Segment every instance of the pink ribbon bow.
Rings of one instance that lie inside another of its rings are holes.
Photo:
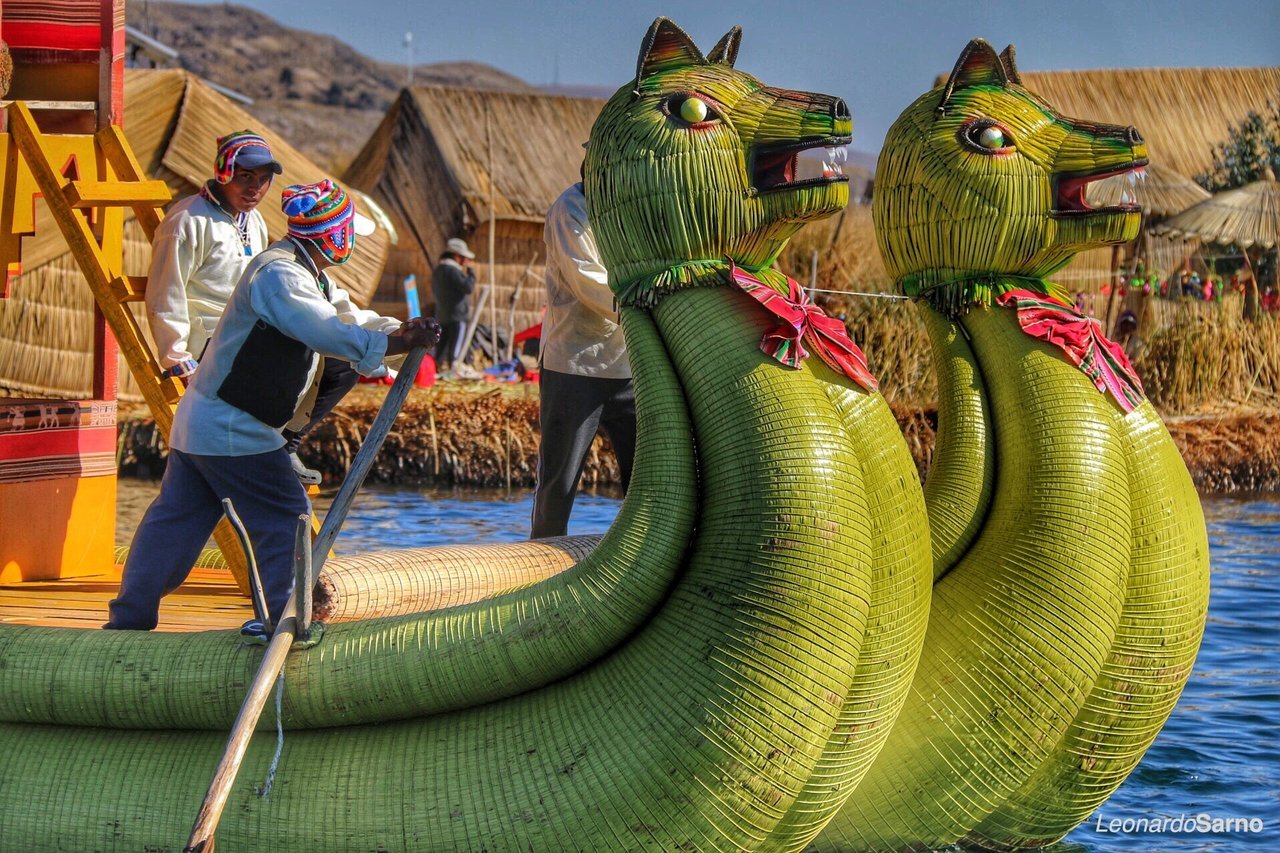
[[[789,295],[780,294],[750,273],[731,263],[730,270],[733,283],[781,321],[762,338],[760,347],[763,352],[789,367],[798,369],[801,362],[810,354],[801,341],[807,343],[829,367],[845,375],[868,391],[878,391],[878,382],[869,369],[865,355],[849,337],[843,322],[826,314],[820,307],[810,301],[802,288],[795,280],[787,277]]]

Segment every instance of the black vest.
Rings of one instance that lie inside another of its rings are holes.
[[[274,428],[282,428],[292,419],[300,399],[306,388],[315,353],[303,342],[288,336],[260,318],[242,344],[233,361],[232,367],[217,390],[219,398]],[[295,251],[294,258],[306,267],[309,259],[300,258]],[[328,297],[328,288],[323,284],[317,284]]]

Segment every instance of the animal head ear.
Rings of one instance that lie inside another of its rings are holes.
[[[740,45],[742,34],[742,28],[736,25],[720,39],[707,56],[707,62],[723,64],[731,67],[735,64]]]
[[[969,42],[961,53],[945,86],[942,99],[938,107],[939,112],[944,111],[955,90],[967,87],[982,85],[1005,86],[1009,81],[1009,77],[1001,60],[992,46],[984,40],[975,38]]]
[[[1014,45],[1009,44],[1000,55],[1000,58],[1009,81],[1022,86],[1022,81],[1016,65]]]
[[[637,67],[636,84],[648,77],[661,72],[686,66],[707,64],[707,60],[688,35],[674,23],[665,17],[659,17],[653,23],[646,34],[641,46]]]

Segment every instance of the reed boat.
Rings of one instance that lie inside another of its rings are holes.
[[[1043,266],[952,281],[945,257],[903,266],[904,287],[919,287],[949,396],[939,476],[927,494],[862,350],[773,263],[799,228],[845,207],[849,186],[837,167],[797,180],[797,153],[848,144],[853,123],[841,98],[772,87],[734,67],[742,34],[735,26],[706,54],[673,22],[659,17],[642,39],[635,75],[606,104],[592,130],[582,171],[591,220],[616,295],[635,377],[638,429],[635,472],[616,521],[603,537],[327,557],[338,526],[409,388],[410,367],[399,377],[318,534],[300,525],[295,595],[268,646],[246,642],[234,628],[251,610],[238,588],[254,589],[252,559],[237,565],[234,530],[215,536],[230,571],[205,566],[165,607],[161,631],[97,631],[115,577],[110,569],[63,578],[0,578],[0,838],[22,849],[174,849],[316,849],[352,850],[915,849],[963,842],[1005,850],[1041,846],[1070,830],[1133,769],[1173,705],[1199,641],[1207,560],[1198,504],[1158,419],[1121,363],[1102,385],[1029,330],[1083,321],[1025,286],[1078,247],[1127,235],[1135,211],[1075,211],[1063,229],[983,229],[1033,239],[1060,233]],[[1031,145],[1025,169],[1006,133],[1047,133],[1066,150],[1129,167],[1143,151],[1137,131],[1070,122],[1022,90],[1012,56],[975,39],[961,55],[950,80],[903,113],[904,141],[876,181],[883,254],[976,246],[985,264],[1017,253],[949,236],[958,226],[930,204],[967,195],[964,187],[915,186],[922,179],[983,181],[996,168],[1019,168],[1018,181],[1049,183]],[[163,428],[182,390],[162,380],[125,305],[145,285],[121,274],[110,211],[126,205],[153,228],[162,194],[141,175],[109,122],[81,141],[55,139],[20,101],[7,109],[22,193],[38,186]],[[82,145],[103,173],[79,185],[51,165],[58,145]],[[67,530],[95,524],[91,507],[44,485]],[[965,112],[1009,108],[998,123]],[[97,207],[104,223],[95,231],[81,210]],[[1046,194],[1015,189],[1014,202]]]
[[[626,303],[621,314],[635,373],[639,441],[631,486],[614,526],[601,538],[335,557],[324,566],[315,608],[294,601],[265,651],[233,630],[251,611],[236,589],[247,578],[223,532],[217,542],[232,569],[197,568],[192,584],[167,600],[157,632],[107,632],[96,629],[115,571],[6,583],[0,620],[0,739],[15,757],[0,769],[0,837],[28,849],[210,848],[214,837],[230,849],[461,849],[799,847],[816,834],[865,770],[900,708],[920,649],[928,605],[927,520],[913,462],[857,346],[829,328],[823,346],[844,346],[837,357],[780,359],[760,346],[778,320],[754,294],[732,285],[725,257],[761,275],[802,222],[839,211],[849,199],[843,175],[789,185],[790,175],[750,176],[740,168],[728,181],[769,181],[769,200],[744,198],[748,216],[680,249],[693,264],[710,258],[698,286]],[[19,102],[9,109],[13,142],[72,249],[162,428],[182,390],[162,380],[125,305],[143,284],[120,274],[112,211],[128,205],[152,229],[165,194],[146,179],[109,123],[76,142],[105,163],[91,194],[108,226],[95,233],[49,153],[63,141]],[[598,124],[601,142],[665,111],[673,88],[698,75],[760,127],[757,144],[810,146],[846,142],[851,122],[842,100],[793,92],[770,106],[770,89],[733,67],[740,32],[736,28],[705,58],[679,28],[660,18],[645,37],[635,82],[622,88]],[[316,614],[324,617],[324,634],[290,649],[291,635]],[[654,172],[659,183],[678,179],[678,157],[664,157]],[[328,554],[331,511],[309,554]],[[688,138],[682,133],[661,143],[674,156]],[[807,114],[804,135],[790,117]]]

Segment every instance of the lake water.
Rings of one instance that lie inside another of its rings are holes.
[[[1062,843],[1050,848],[1055,853],[1106,853],[1110,851],[1190,851],[1280,850],[1280,745],[1276,722],[1280,706],[1280,494],[1241,499],[1206,499],[1204,503],[1210,538],[1212,578],[1209,619],[1196,666],[1177,708],[1138,768],[1106,803]],[[440,487],[419,489],[369,487],[358,496],[335,548],[343,552],[446,544],[521,540],[527,538],[531,492]],[[615,494],[604,492],[579,496],[570,527],[572,535],[607,531],[621,503]],[[121,479],[120,522],[124,542],[158,484]],[[1213,831],[1214,820],[1231,821],[1261,821],[1262,831]],[[1143,818],[1158,825],[1163,817],[1164,832],[1141,831],[1131,822]],[[331,494],[318,500],[318,510],[325,510]]]

